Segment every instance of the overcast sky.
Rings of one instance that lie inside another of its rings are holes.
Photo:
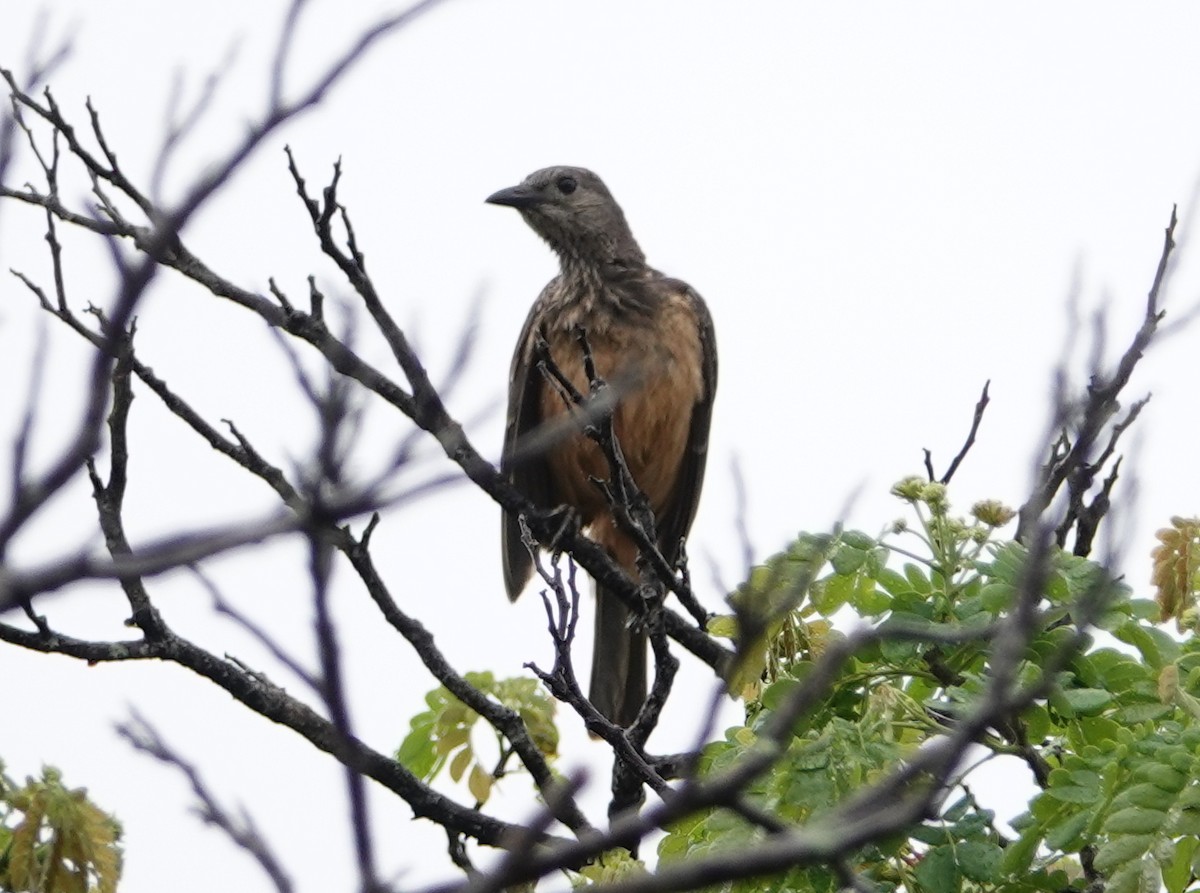
[[[743,575],[730,467],[736,456],[747,480],[747,525],[759,559],[802,530],[822,530],[841,517],[874,533],[901,512],[888,486],[920,468],[924,446],[941,469],[959,448],[982,384],[991,379],[993,403],[951,497],[962,510],[981,497],[1023,502],[1045,425],[1053,369],[1066,359],[1076,384],[1084,379],[1090,327],[1080,326],[1071,357],[1070,296],[1078,319],[1104,309],[1111,358],[1137,328],[1173,202],[1180,204],[1184,244],[1167,303],[1177,316],[1200,300],[1200,276],[1187,240],[1200,161],[1200,6],[1184,3],[952,3],[449,2],[375,50],[319,108],[270,141],[183,235],[195,254],[244,287],[265,290],[269,276],[299,300],[313,272],[333,297],[348,291],[319,256],[284,165],[285,142],[315,185],[343,158],[343,192],[374,279],[436,377],[445,373],[464,322],[477,306],[480,338],[451,406],[485,454],[498,456],[508,356],[529,304],[555,268],[551,254],[510,210],[483,205],[485,196],[550,163],[594,168],[617,197],[651,263],[704,294],[716,321],[721,366],[707,484],[689,548],[699,592],[710,607]],[[223,798],[246,805],[306,890],[346,889],[351,877],[340,777],[328,759],[177,667],[84,665],[0,648],[6,699],[0,754],[18,778],[52,762],[125,822],[127,892],[267,889],[251,862],[189,815],[182,781],[129,750],[111,731],[133,704],[202,769]],[[194,97],[211,71],[222,75],[218,99],[165,175],[164,198],[175,199],[262,108],[281,3],[58,0],[47,5],[53,36],[72,35],[74,52],[52,82],[61,107],[82,126],[89,95],[128,174],[148,182],[174,77]],[[457,668],[517,673],[525,660],[551,661],[538,600],[507,605],[500,579],[497,512],[485,497],[465,485],[386,517],[374,540],[382,568],[402,606],[426,621]],[[277,463],[303,459],[314,429],[280,350],[256,320],[173,276],[161,276],[139,318],[141,357],[210,419],[229,418]],[[1198,331],[1185,331],[1153,348],[1130,391],[1155,394],[1128,443],[1141,472],[1136,506],[1119,490],[1122,568],[1135,588],[1146,585],[1153,529],[1198,507],[1195,406]],[[135,539],[270,510],[273,496],[192,438],[144,393],[131,421],[133,468],[126,520]],[[375,748],[393,750],[431,681],[350,584],[339,604],[357,730]],[[310,660],[309,604],[295,546],[213,563],[224,594]],[[151,595],[179,633],[267,668],[294,692],[303,689],[232,625],[215,619],[196,581],[178,575],[155,584]],[[442,838],[390,794],[372,797],[382,866],[415,882],[448,876]],[[388,4],[313,1],[287,78],[295,91]],[[94,538],[94,518],[82,480],[18,544],[12,560],[27,563]],[[120,638],[125,605],[113,587],[79,587],[38,605],[62,630]],[[21,284],[0,278],[0,375],[19,396],[39,320]],[[80,344],[54,327],[39,448],[52,446],[80,397]],[[49,281],[40,215],[8,205],[0,216],[0,265]],[[75,307],[111,298],[112,278],[98,245],[67,239],[68,288]],[[21,71],[36,4],[9,0],[0,14],[0,66]],[[357,466],[367,474],[408,427],[372,403]],[[690,699],[680,696],[652,747],[663,752],[688,741]],[[360,352],[390,370],[386,347],[360,326]],[[12,432],[21,401],[0,402],[0,431]],[[683,685],[702,692],[706,675],[686,659]],[[429,442],[422,474],[450,470]],[[570,720],[567,746],[597,755]],[[66,183],[63,198],[82,201],[86,183]],[[527,802],[523,779],[511,779],[512,801]],[[588,799],[601,819],[605,783]],[[0,466],[7,467],[11,434],[2,436]]]

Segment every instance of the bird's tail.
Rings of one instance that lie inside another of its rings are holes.
[[[645,628],[630,628],[631,612],[616,595],[597,585],[594,647],[589,699],[599,712],[616,725],[626,728],[632,725],[645,701],[647,693],[647,636]]]

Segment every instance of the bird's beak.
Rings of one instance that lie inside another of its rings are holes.
[[[495,205],[507,206],[519,209],[528,209],[536,206],[543,201],[543,197],[539,191],[522,184],[497,191],[488,197],[485,201]]]

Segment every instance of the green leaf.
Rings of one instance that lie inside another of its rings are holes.
[[[1118,792],[1112,803],[1112,809],[1118,810],[1131,806],[1150,810],[1167,811],[1175,803],[1176,797],[1170,792],[1152,783],[1144,782],[1124,788]]]
[[[1141,876],[1141,861],[1137,860],[1123,864],[1116,870],[1112,872],[1105,885],[1105,893],[1138,893]]]
[[[935,846],[953,842],[948,828],[925,825],[921,825],[911,830],[910,835],[911,839],[924,843],[930,846]]]
[[[1002,866],[1005,873],[1010,876],[1017,876],[1022,875],[1029,870],[1038,847],[1042,840],[1042,833],[1038,825],[1030,824],[1016,841],[1007,848],[1003,857]]]
[[[1060,801],[1079,804],[1090,804],[1095,802],[1098,792],[1093,788],[1088,788],[1071,785],[1054,786],[1046,789],[1045,794],[1050,797]]]
[[[765,708],[772,711],[778,709],[795,690],[800,687],[800,682],[791,678],[783,678],[767,686],[762,692],[760,700]]]
[[[868,552],[876,548],[878,544],[876,539],[861,531],[855,530],[844,530],[841,534],[841,539],[843,543],[856,549]]]
[[[923,594],[915,591],[900,595],[893,598],[892,615],[896,614],[919,617],[931,622],[934,612],[933,601],[929,594]]]
[[[1192,875],[1192,860],[1196,852],[1200,840],[1195,837],[1186,837],[1174,844],[1170,849],[1169,854],[1165,860],[1160,860],[1163,883],[1168,893],[1183,893],[1190,883]]]
[[[1148,782],[1171,793],[1179,793],[1187,782],[1187,777],[1182,773],[1168,766],[1157,763],[1151,763],[1140,766],[1135,769],[1135,777]]]
[[[1113,695],[1105,689],[1087,688],[1075,688],[1071,689],[1061,689],[1051,693],[1048,700],[1051,706],[1062,715],[1071,718],[1078,716],[1094,715],[1103,711],[1113,700]]]
[[[928,595],[931,591],[932,587],[930,582],[924,571],[919,567],[908,562],[903,569],[906,577],[912,589],[919,595]]]
[[[955,851],[958,867],[962,874],[971,880],[983,883],[992,883],[999,879],[999,870],[1004,853],[1000,846],[990,841],[978,840],[966,840],[958,845]]]
[[[1191,775],[1195,767],[1195,756],[1182,749],[1173,749],[1169,757],[1169,761],[1173,768],[1187,775]]]
[[[854,581],[853,577],[833,575],[817,581],[810,587],[809,594],[813,607],[822,615],[827,617],[833,614],[847,602],[853,589]]]
[[[912,591],[913,587],[905,576],[891,569],[883,568],[876,574],[876,579],[880,586],[890,595],[895,596]]]
[[[975,837],[984,837],[989,835],[991,827],[995,820],[995,814],[993,810],[977,809],[952,825],[952,831],[957,839],[966,840]]]
[[[1096,854],[1094,862],[1095,868],[1102,873],[1109,873],[1119,866],[1141,857],[1150,847],[1154,841],[1153,835],[1125,835],[1112,839],[1103,845]]]
[[[845,576],[853,574],[863,567],[869,554],[866,550],[843,543],[830,558],[830,564],[836,574]]]
[[[576,884],[577,889],[584,889],[594,886],[607,886],[645,874],[645,867],[642,862],[632,857],[626,849],[618,848],[604,853],[597,859],[580,869],[579,875],[592,883],[586,884]],[[531,883],[529,890],[533,888]]]
[[[992,582],[983,586],[980,595],[981,604],[983,608],[993,614],[997,614],[1012,605],[1017,590],[1012,584],[1005,582]]]
[[[940,846],[927,852],[917,865],[914,874],[924,893],[958,893],[961,887],[961,876],[957,868],[953,849],[949,846]]]
[[[942,817],[944,821],[953,823],[959,821],[967,816],[974,802],[972,798],[968,796],[962,796],[955,803],[950,806],[943,812]]]
[[[712,810],[701,811],[678,820],[669,824],[666,829],[667,833],[659,844],[658,851],[659,858],[664,862],[674,860],[687,855],[694,841],[702,835],[705,820]]]
[[[1117,811],[1109,815],[1102,827],[1103,832],[1111,835],[1120,834],[1151,834],[1157,832],[1163,825],[1166,819],[1166,813],[1155,810],[1150,810],[1131,806]]]
[[[802,879],[807,882],[807,888],[814,893],[835,893],[840,887],[838,877],[828,870],[820,867],[815,867],[807,869],[793,871],[787,876],[792,882],[780,889],[785,892],[804,888],[797,881]],[[875,893],[887,893],[891,888],[875,882],[860,874],[859,879],[865,889],[870,889]],[[750,893],[757,893],[758,889],[751,878],[750,883]]]
[[[978,569],[983,575],[1015,585],[1019,582],[1024,570],[1027,554],[1026,548],[1016,542],[1006,542],[992,545],[990,549],[994,560],[990,563],[978,563]]]
[[[900,611],[894,611],[880,627],[881,630],[887,630],[898,627],[906,630],[913,631],[919,634],[926,630],[933,631],[936,627],[929,618],[919,614]]]
[[[1097,628],[1109,632],[1113,632],[1129,620],[1129,616],[1127,611],[1115,610],[1111,610],[1103,613],[1093,621],[1093,625]]]
[[[920,648],[919,642],[910,640],[885,639],[880,643],[881,655],[886,663],[896,666],[901,666],[916,656]]]
[[[396,754],[397,761],[420,779],[429,780],[435,775],[440,767],[442,758],[434,749],[432,734],[435,718],[433,712],[425,712],[414,717],[411,722],[411,730],[402,743]]]
[[[1123,726],[1105,716],[1092,716],[1079,718],[1075,723],[1073,728],[1078,731],[1082,739],[1086,744],[1103,748],[1109,747],[1120,738]]]
[[[468,789],[478,802],[485,803],[489,798],[494,779],[492,775],[482,768],[476,763],[472,768],[468,778]]]
[[[474,687],[482,691],[491,693],[495,685],[495,675],[490,671],[469,671],[464,674],[464,679]]]
[[[825,770],[830,763],[832,741],[826,737],[818,740],[806,742],[793,748],[792,759],[792,767],[803,772],[815,770]]]
[[[1195,809],[1200,808],[1200,788],[1193,783],[1181,791],[1176,801],[1176,805],[1180,808],[1185,809]]]
[[[1102,783],[1101,776],[1095,771],[1088,769],[1074,769],[1069,771],[1069,777],[1072,783],[1084,787],[1099,789]]]
[[[1093,814],[1089,811],[1083,811],[1057,823],[1046,832],[1045,845],[1052,850],[1063,851],[1071,851],[1077,848],[1073,845],[1091,820]]]
[[[1139,620],[1153,622],[1157,622],[1160,615],[1160,609],[1156,601],[1152,599],[1131,599],[1128,603],[1134,617]]]
[[[1200,810],[1188,809],[1176,813],[1172,813],[1164,829],[1164,833],[1172,837],[1185,836],[1200,836]]]
[[[462,748],[458,751],[450,762],[449,769],[449,775],[453,781],[458,782],[462,777],[466,769],[473,759],[473,750],[469,745]]]
[[[453,726],[443,732],[442,736],[436,740],[434,746],[438,753],[448,756],[451,752],[469,741],[471,729],[467,726]]]
[[[1026,728],[1026,735],[1031,744],[1036,746],[1049,736],[1051,728],[1050,714],[1042,704],[1035,704],[1026,710],[1023,716]]]
[[[1131,621],[1113,632],[1116,638],[1136,647],[1150,666],[1157,671],[1174,662],[1179,658],[1181,650],[1179,643],[1163,630],[1143,625],[1135,621]]]
[[[875,581],[870,577],[865,575],[860,577],[851,593],[850,600],[851,605],[861,616],[870,617],[876,617],[889,610],[892,604],[892,598],[888,593],[877,587]]]
[[[1114,720],[1124,725],[1133,725],[1145,722],[1157,720],[1173,712],[1174,708],[1170,705],[1154,702],[1149,702],[1118,708],[1112,715]]]
[[[1102,672],[1102,684],[1113,692],[1123,692],[1130,689],[1139,684],[1143,684],[1154,681],[1149,669],[1142,663],[1130,659],[1126,659],[1114,664]]]
[[[1139,882],[1139,893],[1161,893],[1162,886],[1161,879],[1161,872],[1157,861],[1149,856],[1145,856],[1141,863],[1141,876]]]

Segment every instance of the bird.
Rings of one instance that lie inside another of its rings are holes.
[[[514,208],[557,255],[559,269],[534,302],[519,336],[511,364],[501,471],[539,510],[567,507],[576,513],[584,529],[637,582],[638,545],[620,527],[598,482],[611,478],[609,465],[599,446],[585,435],[580,415],[538,365],[544,349],[579,394],[588,395],[590,386],[578,332],[585,333],[597,376],[614,387],[613,430],[633,480],[646,497],[655,517],[658,549],[673,567],[696,514],[704,476],[717,374],[717,356],[713,322],[705,301],[687,284],[649,267],[618,203],[596,173],[580,167],[556,166],[535,171],[518,184],[490,194],[486,203]],[[620,597],[597,584],[593,659],[588,700],[609,721],[626,729],[634,723],[647,696],[647,634]],[[523,540],[518,516],[504,510],[501,530],[503,570],[508,598],[515,601],[533,573],[533,559]],[[558,431],[540,449],[529,449],[540,433]]]

